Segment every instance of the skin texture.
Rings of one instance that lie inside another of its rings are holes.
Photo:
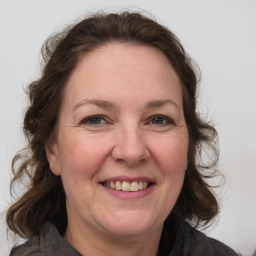
[[[55,142],[47,147],[46,151],[52,172],[56,175],[61,175],[67,199],[68,226],[64,238],[83,255],[140,255],[156,255],[159,241],[164,221],[173,208],[181,189],[187,164],[188,134],[183,112],[182,99],[182,88],[178,77],[165,56],[158,50],[150,47],[119,43],[109,43],[98,48],[82,57],[69,79],[66,85],[58,123]],[[149,180],[153,184],[141,194],[128,192],[115,193],[101,184],[105,181],[114,179]]]

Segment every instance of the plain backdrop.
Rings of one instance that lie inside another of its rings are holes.
[[[10,236],[8,243],[6,233],[6,227],[4,223],[4,212],[11,200],[9,194],[9,184],[11,176],[11,161],[13,156],[24,144],[24,139],[22,133],[22,118],[27,101],[24,90],[28,83],[39,77],[40,48],[45,39],[52,33],[58,31],[65,25],[88,13],[103,10],[108,12],[127,9],[142,10],[152,13],[156,20],[170,28],[179,38],[187,51],[191,55],[201,68],[202,76],[199,111],[213,119],[219,133],[220,149],[220,161],[219,168],[226,177],[226,185],[217,191],[221,204],[221,213],[213,226],[205,231],[209,235],[222,241],[244,255],[251,255],[256,245],[256,112],[256,1],[242,0],[172,0],[108,0],[22,0],[12,0],[0,1],[0,119],[0,209],[1,213],[0,226],[0,256],[8,254],[13,243]]]

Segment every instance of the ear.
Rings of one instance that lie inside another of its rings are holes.
[[[51,171],[57,176],[59,176],[61,175],[59,165],[59,160],[57,146],[55,142],[48,144],[45,148],[47,157]]]

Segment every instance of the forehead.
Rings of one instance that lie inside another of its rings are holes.
[[[137,94],[143,94],[143,97],[150,96],[157,91],[159,97],[164,97],[169,91],[178,90],[178,98],[182,93],[179,78],[169,62],[169,61],[161,51],[155,48],[147,46],[134,44],[112,42],[99,47],[83,56],[72,73],[66,85],[64,97],[70,97],[74,94],[76,98],[82,97],[82,94],[86,92],[87,96],[94,95],[101,97],[109,96],[112,92],[127,94],[127,97],[133,97]],[[149,95],[148,90],[153,92]],[[162,91],[162,96],[160,95]]]
[[[168,73],[170,72],[170,68],[174,72],[170,63],[166,56],[158,49],[150,46],[142,45],[134,43],[113,42],[109,42],[98,47],[82,56],[71,75],[71,79],[81,71],[89,74],[93,74],[96,72],[103,72],[107,74],[123,73],[136,72],[141,72],[150,71],[154,70],[154,73],[158,72],[162,73],[168,69]]]

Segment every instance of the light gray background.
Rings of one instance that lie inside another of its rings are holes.
[[[133,6],[151,12],[159,22],[169,27],[180,39],[188,52],[200,66],[202,73],[200,111],[207,114],[214,119],[220,138],[220,170],[226,175],[226,186],[217,192],[222,199],[221,204],[221,213],[215,225],[206,231],[208,235],[212,236],[224,242],[245,255],[251,255],[256,244],[256,113],[256,1],[242,0],[165,0],[123,0],[121,5],[119,0],[106,1],[102,0],[87,1],[77,0],[10,0],[0,2],[0,118],[0,209],[1,213],[6,209],[10,201],[9,192],[9,183],[11,175],[10,166],[13,155],[24,143],[21,126],[23,112],[26,102],[23,90],[27,84],[38,77],[41,45],[48,35],[86,13],[103,9],[109,11],[118,10]],[[0,255],[7,255],[12,245],[12,240],[7,243],[3,212],[0,221]]]

